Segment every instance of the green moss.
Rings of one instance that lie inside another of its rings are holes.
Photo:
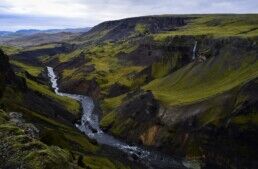
[[[136,89],[144,85],[146,81],[146,76],[145,75],[135,78],[132,79],[132,83],[130,87],[132,89]]]
[[[0,129],[1,133],[0,133],[2,137],[6,135],[20,135],[25,133],[20,129],[11,124],[5,123],[7,124],[2,124],[0,125]]]
[[[115,109],[119,106],[121,105],[123,98],[124,100],[125,95],[121,95],[116,97],[110,98],[108,98],[103,101],[101,105],[103,110],[106,112],[111,111]]]
[[[75,114],[77,116],[80,111],[80,104],[76,101],[70,98],[66,97],[59,96],[54,93],[49,87],[38,83],[29,79],[27,79],[27,84],[29,88],[51,98],[56,101],[60,103],[65,107],[67,108],[67,110]]]
[[[140,34],[145,34],[149,32],[148,27],[146,25],[142,24],[138,23],[140,24],[136,24],[135,29],[136,32]]]
[[[258,123],[258,113],[256,113],[258,112],[246,115],[240,115],[235,117],[230,121],[234,124],[241,125],[256,125],[257,127]]]
[[[143,88],[147,90],[152,90],[156,98],[166,104],[173,105],[186,104],[202,100],[209,97],[222,93],[257,77],[258,75],[258,62],[255,58],[252,52],[245,54],[245,57],[238,58],[237,60],[225,50],[226,51],[221,51],[221,55],[216,58],[212,58],[207,61],[203,63],[198,64],[192,63],[167,76],[163,78],[157,79],[151,82],[151,83]]]
[[[158,62],[153,64],[152,65],[152,75],[154,78],[158,78],[163,77],[163,76],[168,74],[171,68],[169,63],[166,63]]]
[[[49,147],[46,149],[41,150],[39,151],[33,151],[26,156],[25,155],[24,162],[25,160],[25,165],[27,168],[40,169],[47,168],[58,169],[63,168],[67,168],[67,169],[71,167],[71,165],[68,161],[72,161],[71,156],[68,152],[64,150],[57,147]]]
[[[62,168],[70,168],[72,160],[69,152],[65,150],[61,149],[57,147],[50,147],[35,139],[28,136],[23,129],[10,122],[6,120],[0,124],[0,135],[2,139],[0,141],[0,145],[1,153],[5,154],[5,156],[1,156],[1,160],[5,162],[0,164],[0,168],[8,166],[12,168],[16,168],[22,165],[25,168],[32,169],[55,168],[57,169]],[[1,116],[5,116],[6,113],[1,110],[0,113]]]
[[[0,49],[1,49],[8,55],[16,54],[17,53],[21,51],[22,49],[18,47],[14,46],[11,46],[7,45],[9,46],[4,45],[0,45]]]
[[[157,34],[153,35],[155,40],[160,41],[164,41],[167,37],[171,36],[182,35],[195,35],[193,36],[202,35],[211,35],[216,37],[235,36],[249,37],[258,35],[258,18],[256,14],[252,15],[195,15],[189,16],[189,18],[194,17],[192,18],[196,17],[196,19],[192,19],[187,25],[183,27],[179,27],[177,30],[173,31],[162,32]]]
[[[77,132],[68,132],[64,133],[65,138],[71,143],[72,142],[77,144],[81,146],[82,150],[87,152],[96,153],[99,149],[100,151],[100,147],[101,146],[92,144],[86,136],[82,134],[78,134]]]
[[[103,128],[107,128],[113,124],[115,120],[117,115],[116,112],[112,112],[107,114],[101,119],[100,126]]]
[[[114,135],[121,136],[121,134],[122,134],[129,129],[132,129],[135,125],[136,124],[135,120],[131,119],[132,118],[125,119],[121,119],[117,118],[117,119],[113,125],[111,129],[111,131]]]
[[[83,158],[83,162],[85,166],[90,168],[93,169],[101,169],[99,168],[104,169],[129,169],[129,167],[127,167],[118,162],[115,163],[110,160],[109,159],[104,157],[90,156],[86,156]]]
[[[57,56],[56,56],[59,60],[61,62],[66,62],[80,55],[80,53],[84,50],[79,49],[77,50],[76,50],[72,52],[67,54],[68,53],[63,53]]]
[[[37,76],[42,72],[43,68],[34,66],[20,62],[21,61],[11,60],[10,63],[23,69],[24,70],[28,71],[31,75],[36,76]]]
[[[117,82],[128,87],[132,85],[133,79],[130,79],[129,74],[134,73],[141,71],[144,68],[140,66],[125,66],[121,65],[120,61],[117,57],[120,52],[128,53],[135,49],[135,45],[130,44],[126,42],[120,43],[113,43],[107,42],[100,45],[94,45],[90,46],[83,50],[85,55],[89,61],[80,67],[71,70],[71,69],[64,70],[61,77],[71,80],[91,80],[95,79],[100,86],[103,92],[107,92],[108,88],[113,84]],[[95,70],[89,74],[85,74],[84,67],[90,65],[94,65]],[[67,61],[75,56],[75,54],[68,54],[69,56],[64,56],[67,58],[66,61]],[[63,56],[60,55],[59,58],[61,59]],[[76,53],[78,54],[78,50]]]
[[[207,124],[212,124],[217,125],[220,119],[222,119],[226,116],[226,112],[223,112],[223,107],[222,107],[216,106],[218,107],[213,107],[205,112],[206,113],[201,114],[198,118],[200,125],[203,126]]]
[[[37,46],[27,47],[25,51],[32,51],[42,49],[51,49],[56,47],[59,45],[52,43],[54,44],[45,44]]]

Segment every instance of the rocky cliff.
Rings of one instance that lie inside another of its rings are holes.
[[[254,141],[257,135],[257,92],[258,62],[257,15],[191,15],[179,16],[167,15],[132,18],[102,23],[83,35],[74,39],[73,43],[79,44],[71,51],[49,57],[42,64],[51,64],[59,74],[60,78],[61,89],[70,92],[90,95],[99,103],[101,111],[101,125],[104,130],[127,141],[145,145],[162,152],[192,159],[200,160],[203,168],[223,168],[240,169],[244,168],[253,169],[257,164],[257,147]]]

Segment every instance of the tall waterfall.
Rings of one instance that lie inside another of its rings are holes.
[[[195,60],[196,56],[197,43],[198,43],[196,40],[194,46],[193,51],[192,60]]]

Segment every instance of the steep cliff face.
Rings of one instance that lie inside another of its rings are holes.
[[[154,71],[154,65],[161,62],[150,59],[152,81],[142,88],[153,93],[145,96],[150,100],[154,99],[156,102],[146,102],[137,98],[141,98],[141,94],[137,93],[129,94],[121,98],[111,99],[104,101],[103,108],[104,112],[113,111],[102,118],[102,126],[114,134],[130,141],[139,142],[146,145],[151,145],[169,153],[174,153],[184,155],[190,158],[197,158],[202,159],[206,163],[204,167],[231,168],[239,168],[243,167],[252,168],[257,165],[255,159],[258,155],[252,149],[256,147],[251,140],[256,140],[257,123],[256,118],[258,112],[256,107],[257,79],[257,39],[230,38],[214,39],[210,37],[194,37],[198,42],[198,46],[196,52],[196,58],[192,60],[190,46],[194,44],[193,37],[182,37],[181,41],[179,40],[170,39],[171,42],[178,42],[168,48],[174,53],[175,49],[180,54],[185,62],[178,62],[173,58],[170,66],[162,76],[155,76]],[[156,107],[154,113],[147,114],[141,107],[145,107],[147,111],[149,107]],[[156,68],[161,69],[168,62],[163,62]],[[142,117],[146,117],[147,121],[140,121],[138,117]],[[112,109],[106,105],[109,103],[115,104]],[[227,147],[226,154],[222,153],[225,149],[222,147]],[[134,55],[132,55],[126,59],[134,59]],[[166,52],[167,47],[165,47],[160,51]],[[169,55],[161,55],[165,58],[169,58]],[[183,46],[187,46],[188,50],[184,50]],[[178,44],[182,48],[175,48]],[[135,64],[142,63],[136,60]],[[172,53],[170,57],[175,57]],[[237,163],[234,159],[239,159]],[[233,142],[237,139],[238,143]],[[120,103],[116,100],[120,99]],[[130,53],[125,55],[130,56]]]
[[[65,97],[57,96],[51,89],[48,84],[48,79],[44,71],[34,76],[28,72],[33,72],[30,66],[25,65],[21,67],[15,66],[14,72],[8,60],[7,56],[1,53],[1,76],[0,83],[4,85],[1,89],[2,94],[0,97],[0,137],[2,138],[0,141],[0,168],[6,169],[15,168],[37,169],[54,168],[58,169],[63,168],[75,169],[92,167],[102,168],[107,166],[114,168],[126,168],[120,160],[126,163],[131,163],[125,158],[114,159],[113,151],[112,156],[106,155],[111,153],[106,149],[99,146],[96,142],[92,142],[82,133],[75,128],[74,123],[80,118],[79,109],[79,104],[75,101]],[[25,87],[19,85],[19,79],[23,79],[22,83]]]
[[[191,19],[190,17],[178,16],[148,16],[144,17],[139,17],[120,20],[114,21],[110,21],[102,23],[96,26],[88,32],[79,37],[78,40],[88,40],[92,41],[96,36],[98,33],[99,38],[95,39],[99,42],[107,40],[114,41],[123,39],[127,38],[131,36],[158,33],[156,32],[167,31],[172,30],[185,25]]]
[[[14,86],[12,87],[17,87],[23,90],[26,90],[26,87],[25,80],[21,78],[16,77],[14,72],[13,71],[9,62],[9,59],[7,55],[6,56],[2,50],[0,50],[0,97],[2,97],[4,91],[6,86],[9,85]]]
[[[187,15],[185,16],[155,16],[134,18],[108,22],[98,25],[89,32],[75,39],[80,45],[72,51],[51,57],[45,62],[52,65],[59,74],[61,89],[69,92],[89,95],[99,101],[102,110],[101,117],[101,127],[111,133],[130,142],[137,142],[168,153],[201,160],[203,161],[203,168],[232,168],[236,169],[248,168],[252,169],[256,167],[257,147],[253,141],[257,139],[257,102],[256,98],[257,92],[258,62],[257,15]]]

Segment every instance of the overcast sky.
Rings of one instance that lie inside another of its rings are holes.
[[[207,13],[258,13],[258,0],[0,0],[0,31],[6,30],[31,29],[71,28],[93,26],[101,22],[108,20],[112,20],[136,16],[160,14],[184,14]]]

